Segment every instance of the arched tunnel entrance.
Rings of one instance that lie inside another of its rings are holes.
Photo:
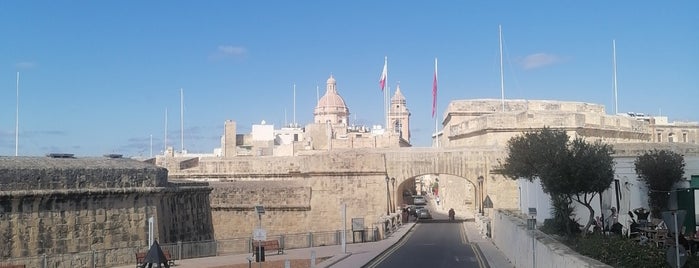
[[[417,195],[425,196],[431,206],[437,209],[437,213],[446,213],[451,207],[459,214],[463,216],[464,214],[473,215],[479,212],[479,207],[482,203],[479,197],[482,191],[479,191],[479,184],[476,177],[472,180],[458,176],[447,174],[422,174],[417,176],[412,177],[402,180],[390,178],[387,184],[389,189],[390,197],[386,199],[390,201],[389,210],[393,212],[398,212],[402,209],[413,204],[413,197]],[[437,204],[437,197],[439,197],[439,204]]]

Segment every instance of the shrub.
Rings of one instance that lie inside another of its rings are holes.
[[[585,237],[580,237],[572,242],[571,247],[577,252],[581,254],[598,260],[614,267],[666,267],[665,258],[665,250],[651,245],[641,245],[635,240],[620,236],[607,236],[600,234],[593,234]]]

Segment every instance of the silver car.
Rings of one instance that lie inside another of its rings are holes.
[[[427,203],[427,201],[424,196],[413,196],[413,204],[416,205],[426,205]]]
[[[417,210],[417,217],[420,219],[432,219],[432,217],[429,210],[430,209],[424,208]]]

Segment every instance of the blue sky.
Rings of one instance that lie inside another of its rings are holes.
[[[370,125],[383,123],[383,96],[377,83],[387,55],[389,85],[393,90],[399,81],[411,113],[412,142],[416,146],[429,146],[433,128],[431,87],[435,57],[439,58],[438,117],[452,99],[501,98],[498,50],[498,25],[502,24],[504,41],[505,97],[513,99],[543,99],[589,102],[605,105],[608,114],[614,113],[612,40],[616,38],[619,111],[666,115],[672,120],[699,122],[699,1],[676,1],[220,1],[0,1],[0,155],[15,155],[16,72],[20,72],[19,93],[19,155],[72,153],[79,157],[116,153],[128,156],[150,156],[151,134],[154,154],[162,152],[165,127],[165,112],[168,108],[168,145],[180,149],[180,89],[185,90],[184,145],[189,152],[211,152],[219,146],[225,120],[237,120],[239,133],[249,133],[252,125],[263,120],[276,126],[293,121],[293,84],[296,84],[296,121],[303,125],[312,121],[317,85],[323,95],[326,78],[332,73],[356,123]]]

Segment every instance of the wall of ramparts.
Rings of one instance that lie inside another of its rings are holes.
[[[351,226],[351,218],[364,218],[366,227],[370,227],[386,212],[386,192],[384,176],[373,176],[339,175],[335,174],[289,179],[271,179],[256,181],[230,179],[224,182],[212,182],[213,191],[211,195],[212,217],[217,239],[225,239],[251,236],[253,230],[260,225],[266,230],[268,235],[297,234],[313,232],[334,231],[342,229],[341,207],[343,203],[347,205],[347,226]],[[254,210],[254,205],[264,205],[265,213],[260,219]]]
[[[167,170],[142,162],[125,159],[57,159],[36,157],[0,158],[0,242],[0,264],[4,260],[21,258],[27,267],[40,267],[40,256],[44,256],[49,267],[85,267],[94,261],[98,266],[111,266],[133,262],[134,251],[145,249],[148,239],[148,217],[155,217],[155,238],[162,243],[173,243],[179,241],[197,241],[213,239],[209,194],[211,190],[206,183],[167,183]]]

